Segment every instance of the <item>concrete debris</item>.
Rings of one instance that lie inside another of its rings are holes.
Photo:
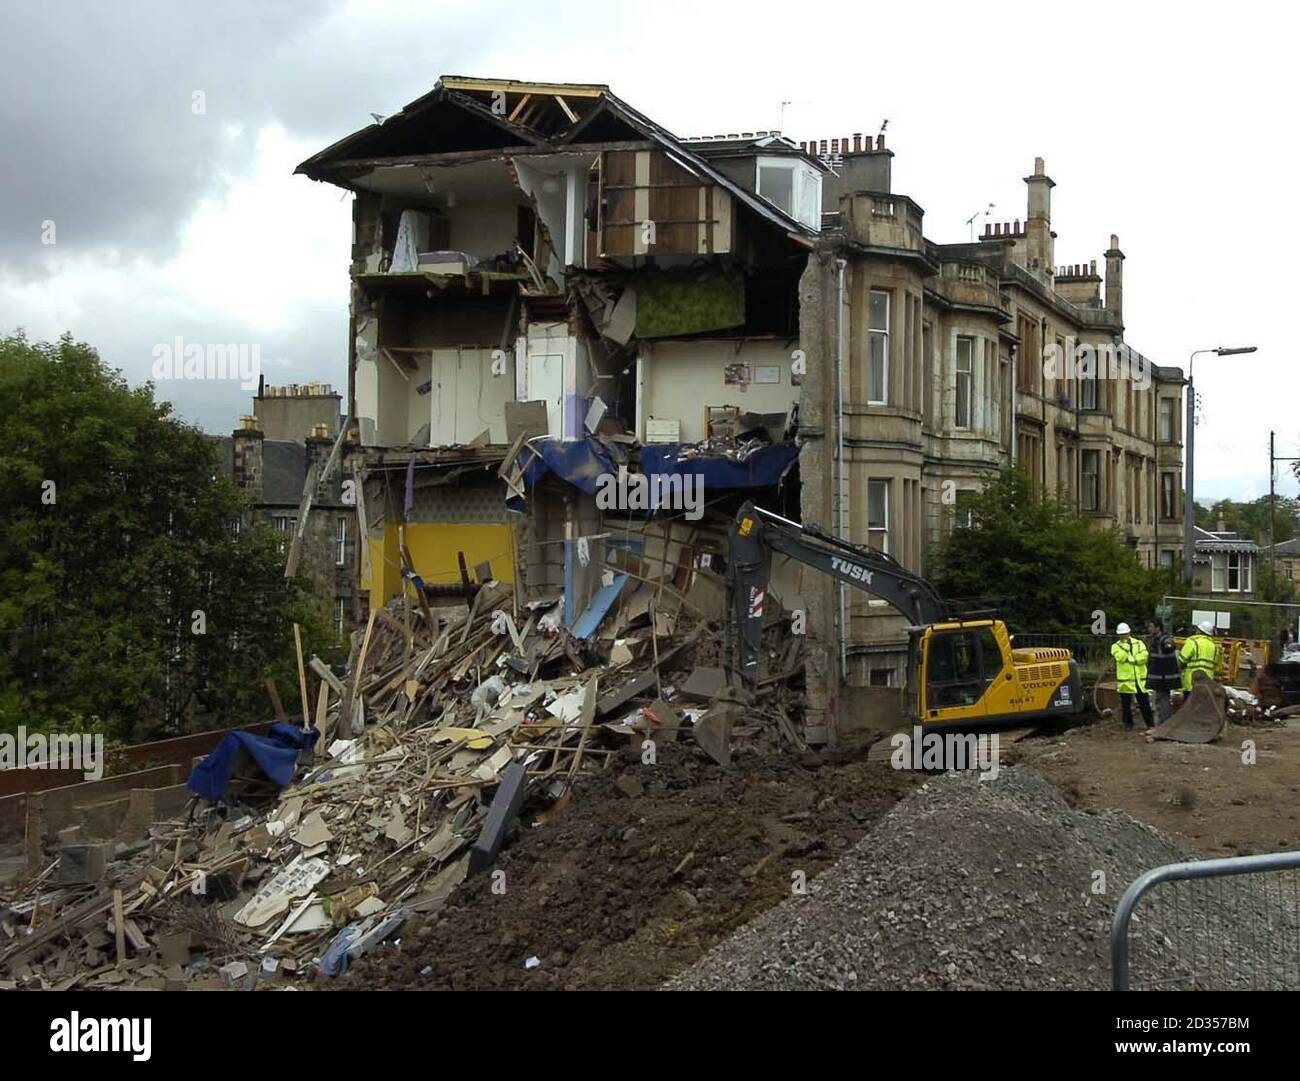
[[[512,591],[488,580],[456,608],[432,608],[425,597],[395,599],[355,634],[350,671],[338,674],[314,657],[309,669],[321,679],[316,759],[300,762],[296,780],[275,792],[231,794],[215,806],[195,797],[182,817],[153,824],[147,842],[129,850],[89,843],[68,832],[43,871],[1,898],[0,977],[22,988],[132,986],[222,990],[267,979],[284,984],[343,973],[351,961],[397,935],[408,914],[435,915],[472,872],[489,870],[529,805],[539,821],[565,812],[578,774],[620,764],[629,747],[639,756],[643,739],[674,742],[680,729],[690,728],[701,751],[717,762],[730,762],[736,733],[771,746],[788,741],[802,701],[783,678],[750,695],[727,688],[720,630],[657,583],[625,588],[585,641],[565,628],[562,602],[519,606]],[[635,800],[646,790],[638,779],[625,793]]]

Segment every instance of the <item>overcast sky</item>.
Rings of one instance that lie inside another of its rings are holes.
[[[603,83],[680,136],[780,127],[797,140],[876,131],[887,117],[895,187],[925,208],[925,234],[940,243],[968,239],[967,217],[993,201],[997,221],[1025,217],[1025,177],[1038,154],[1052,177],[1057,264],[1099,261],[1113,231],[1124,251],[1127,339],[1157,363],[1185,366],[1189,351],[1219,345],[1258,344],[1255,356],[1196,360],[1203,421],[1198,431],[1197,497],[1254,498],[1268,492],[1267,431],[1277,429],[1280,455],[1300,455],[1300,380],[1286,337],[1294,305],[1281,294],[1296,280],[1285,260],[1296,248],[1293,46],[1273,4],[1204,5],[927,3],[908,6],[641,2],[526,7],[517,3],[274,2],[0,2],[0,331],[22,326],[34,340],[69,333],[90,343],[134,382],[149,378],[155,345],[174,341],[257,344],[269,382],[345,381],[350,195],[291,173],[311,153],[428,91],[441,74]],[[158,388],[182,416],[218,433],[252,407],[239,386],[175,382]],[[1297,490],[1284,464],[1281,491]]]

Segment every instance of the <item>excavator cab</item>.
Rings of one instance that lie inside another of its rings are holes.
[[[1084,706],[1078,665],[1066,648],[1014,649],[1005,622],[993,611],[954,615],[932,584],[884,553],[858,546],[747,504],[740,511],[732,530],[729,568],[740,641],[743,673],[756,676],[770,553],[779,552],[851,586],[886,600],[910,622],[906,691],[907,711],[913,723],[965,725],[1026,720],[1080,712]]]
[[[911,639],[909,669],[915,669],[915,696],[910,695],[914,721],[924,724],[968,725],[985,722],[1020,721],[1081,712],[1084,705],[1079,667],[1068,650],[1059,648],[1014,649],[1005,624],[1000,618],[959,618],[921,628]]]

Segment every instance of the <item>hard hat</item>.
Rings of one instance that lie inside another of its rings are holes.
[[[1207,620],[1198,624],[1198,628],[1204,635],[1212,635],[1214,630],[1213,624]]]
[[[1125,634],[1130,633],[1130,628],[1128,624],[1124,622],[1118,624],[1116,629],[1118,634],[1122,635]]]

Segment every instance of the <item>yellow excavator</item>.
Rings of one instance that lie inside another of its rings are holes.
[[[930,581],[905,569],[897,560],[875,549],[852,545],[819,529],[786,519],[747,502],[738,512],[731,530],[728,570],[738,628],[741,675],[757,679],[771,552],[779,552],[889,603],[908,620],[909,647],[906,692],[910,721],[928,726],[1024,721],[1076,714],[1084,709],[1079,667],[1068,648],[1014,648],[1005,623],[995,612],[953,613]]]

